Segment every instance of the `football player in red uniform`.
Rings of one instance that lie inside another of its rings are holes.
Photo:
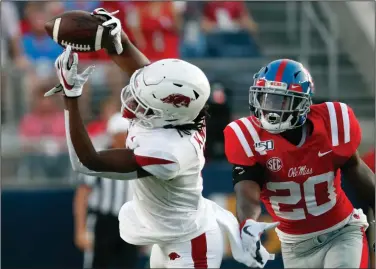
[[[314,86],[311,76],[301,63],[286,59],[271,62],[254,76],[254,85],[250,88],[249,101],[252,116],[233,121],[224,129],[226,157],[233,166],[233,181],[237,202],[237,216],[242,228],[241,233],[243,245],[248,245],[251,255],[258,258],[260,246],[260,232],[258,218],[260,214],[260,200],[264,204],[268,212],[279,225],[276,230],[282,245],[282,256],[286,268],[368,268],[368,253],[367,240],[364,233],[368,226],[366,218],[362,211],[354,208],[341,188],[340,171],[344,176],[345,180],[349,180],[353,187],[374,210],[375,198],[375,189],[374,174],[360,158],[357,149],[361,140],[361,130],[353,110],[346,104],[338,102],[328,102],[312,106],[311,98],[314,91]]]

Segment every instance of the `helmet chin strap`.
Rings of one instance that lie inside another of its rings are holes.
[[[276,134],[278,134],[290,129],[291,125],[291,121],[293,118],[293,116],[291,114],[287,119],[287,120],[281,123],[273,124],[267,121],[267,120],[263,114],[262,113],[260,120],[261,126],[266,130],[271,133]]]

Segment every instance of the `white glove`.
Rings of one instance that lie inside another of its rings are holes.
[[[78,57],[77,53],[72,53],[71,45],[68,45],[62,54],[57,58],[55,62],[55,66],[60,83],[61,84],[56,86],[48,92],[46,92],[44,96],[49,96],[61,91],[64,91],[65,96],[70,97],[77,97],[82,96],[83,86],[86,82],[91,74],[94,70],[94,66],[88,67],[83,73],[79,74],[77,73]]]
[[[263,268],[268,260],[274,260],[274,254],[269,254],[267,250],[262,246],[260,238],[263,232],[276,227],[279,225],[279,222],[269,223],[261,222],[257,222],[251,219],[248,219],[241,228],[241,234],[242,246],[245,253],[249,253],[251,257],[251,263],[246,265],[252,267]]]
[[[117,54],[121,54],[123,51],[123,47],[121,41],[121,35],[122,29],[120,20],[114,16],[114,15],[118,13],[120,11],[111,12],[111,13],[102,8],[96,8],[91,14],[91,15],[96,16],[100,16],[106,20],[102,25],[102,26],[111,28],[110,34],[113,38],[113,41]]]

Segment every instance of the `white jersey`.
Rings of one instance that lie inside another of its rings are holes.
[[[203,151],[206,136],[205,132],[193,132],[189,135],[180,136],[176,129],[155,129],[149,130],[131,124],[126,143],[128,148],[133,150],[136,159],[139,165],[152,176],[129,181],[133,194],[133,200],[124,204],[119,213],[119,230],[121,238],[126,242],[136,245],[144,245],[178,243],[186,242],[219,228],[228,235],[234,259],[249,266],[253,261],[249,253],[243,250],[240,235],[238,222],[232,213],[222,208],[213,202],[202,197],[203,182],[201,172],[205,162]],[[70,137],[69,112],[65,109],[65,122],[67,142],[72,168],[80,173],[108,178],[130,180],[129,175],[115,172],[100,172],[92,171],[83,165],[79,160]]]
[[[182,138],[176,129],[166,129],[162,128],[149,130],[133,124],[128,133],[126,144],[128,148],[133,150],[137,161],[141,167],[153,176],[130,181],[134,200],[124,205],[119,215],[120,227],[120,233],[123,239],[132,244],[143,245],[155,243],[180,242],[192,239],[206,231],[216,228],[217,224],[214,217],[210,218],[211,207],[206,204],[205,200],[202,196],[203,182],[201,171],[205,163],[203,152],[205,141],[205,131],[200,132],[192,131],[190,135],[183,134]]]

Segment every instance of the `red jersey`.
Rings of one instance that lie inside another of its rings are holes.
[[[214,22],[218,22],[218,12],[225,11],[228,16],[231,20],[235,21],[239,20],[243,13],[247,11],[246,7],[244,3],[245,2],[237,1],[211,1],[213,2],[209,2],[205,3],[205,5],[203,13],[205,17],[209,20]]]
[[[261,199],[270,215],[281,223],[276,230],[281,240],[286,242],[300,238],[309,237],[339,228],[347,223],[353,210],[353,206],[341,188],[341,177],[339,168],[356,152],[361,140],[361,129],[352,109],[345,104],[337,102],[329,102],[317,105],[312,105],[308,118],[313,124],[313,131],[302,146],[293,145],[280,135],[270,133],[256,126],[250,117],[238,119],[229,124],[224,131],[226,155],[230,163],[246,166],[252,166],[257,163],[264,168],[265,181],[261,193]]]

